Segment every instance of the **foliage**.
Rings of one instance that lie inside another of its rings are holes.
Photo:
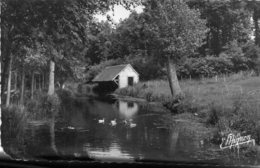
[[[3,83],[2,92],[5,88],[7,73],[12,61],[15,66],[13,69],[19,70],[26,65],[26,73],[37,70],[42,71],[46,71],[46,64],[51,60],[56,62],[58,66],[56,66],[59,82],[63,83],[65,78],[72,77],[76,79],[83,77],[78,75],[78,73],[84,73],[81,71],[85,60],[85,56],[89,42],[89,36],[88,38],[90,24],[93,20],[93,16],[98,13],[103,13],[111,8],[116,4],[120,4],[129,9],[131,5],[139,4],[139,0],[131,1],[126,1],[118,0],[109,2],[101,0],[98,1],[94,0],[89,1],[81,0],[44,0],[40,1],[30,0],[1,0],[2,13],[1,22],[3,23],[2,30],[3,38],[2,36],[3,55],[0,60],[4,62],[3,71]]]
[[[233,64],[233,72],[244,71],[249,69],[248,64],[248,57],[245,56],[243,52],[241,47],[238,46],[238,42],[236,41],[231,41],[225,48],[227,49],[223,52],[225,53],[229,56]]]
[[[60,98],[55,94],[51,96],[50,96],[45,93],[37,93],[39,94],[35,96],[35,99],[31,99],[27,101],[25,105],[27,113],[28,113],[28,118],[32,120],[46,120],[54,115],[58,113],[60,106]]]
[[[164,56],[170,56],[175,62],[179,62],[188,55],[193,52],[198,47],[203,43],[203,40],[207,31],[206,22],[200,18],[200,11],[191,9],[186,4],[178,1],[154,1],[152,0],[147,2],[147,5],[144,11],[151,15],[147,18],[147,22],[151,24],[155,29],[157,34],[158,42],[160,42],[155,45],[159,45],[162,47]]]
[[[184,64],[179,66],[178,72],[178,76],[183,77],[181,78],[186,78],[193,77],[191,78],[208,77],[212,77],[216,75],[225,74],[232,72],[233,64],[229,57],[224,53],[219,56],[220,57],[208,56],[204,58],[189,58]]]
[[[200,48],[200,52],[204,55],[210,54],[211,55],[219,55],[223,51],[223,47],[229,43],[234,40],[238,40],[240,42],[244,42],[250,39],[251,26],[250,19],[251,15],[251,11],[247,9],[244,1],[237,1],[233,0],[229,1],[202,1],[190,0],[188,3],[190,7],[194,8],[199,9],[203,18],[207,19],[207,25],[209,29],[207,36],[207,40],[205,45]]]
[[[255,70],[255,71],[259,76],[260,72],[260,47],[259,47],[256,45],[250,43],[244,47],[245,56],[248,58],[248,66],[254,70]]]
[[[165,77],[166,75],[166,73],[159,62],[158,63],[154,57],[142,57],[142,54],[137,54],[135,55],[130,55],[127,57],[125,62],[131,64],[134,68],[139,74],[140,78],[140,80],[146,81],[147,80],[157,79],[161,79]],[[154,66],[151,66],[152,65]]]

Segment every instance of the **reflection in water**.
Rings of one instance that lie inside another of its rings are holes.
[[[85,99],[80,99],[64,104],[61,111],[56,115],[51,117],[48,121],[42,122],[30,122],[30,124],[23,124],[22,128],[11,134],[13,128],[7,119],[4,123],[6,130],[2,139],[9,154],[17,158],[37,159],[42,158],[48,159],[52,157],[58,159],[69,158],[78,159],[76,158],[112,159],[121,159],[131,161],[139,158],[151,160],[172,161],[196,161],[200,160],[213,162],[220,161],[224,158],[221,154],[214,153],[214,157],[209,157],[213,150],[219,149],[218,145],[211,145],[203,141],[203,145],[201,144],[202,140],[196,133],[191,131],[181,122],[167,122],[165,118],[171,119],[171,114],[158,112],[155,111],[151,112],[144,109],[136,103],[122,101],[118,101],[114,103]],[[137,126],[132,128],[123,122],[126,120],[135,123]],[[111,127],[110,122],[116,118],[117,125]],[[99,120],[104,118],[104,123],[99,123]]]
[[[123,119],[128,119],[128,120],[134,117],[138,111],[138,107],[137,103],[131,102],[118,101],[117,104],[118,104],[118,108],[120,116]]]
[[[55,154],[59,154],[58,153],[55,142],[55,116],[53,115],[50,121],[50,141],[51,139],[50,143],[51,141],[51,147]]]
[[[106,150],[99,150],[96,148],[92,148],[91,145],[85,145],[85,150],[89,153],[90,157],[92,157],[98,159],[105,159],[103,158],[112,159],[125,159],[129,161],[133,160],[134,158],[127,153],[124,153],[121,148],[117,143],[112,143],[108,149]]]

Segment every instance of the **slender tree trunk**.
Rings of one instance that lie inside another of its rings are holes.
[[[8,76],[8,69],[10,64],[11,56],[11,51],[10,46],[5,53],[7,55],[5,56],[6,58],[3,65],[3,71],[1,75],[2,79],[2,84],[1,93],[5,93],[4,92],[6,88],[6,80]],[[1,57],[1,63],[3,60],[2,55]],[[9,45],[8,42],[7,45]]]
[[[37,75],[35,75],[34,80],[34,90],[37,90]]]
[[[172,60],[170,56],[168,56],[167,61],[167,65],[168,79],[171,92],[171,93],[173,97],[173,98],[177,98],[176,97],[181,95],[182,93],[181,89],[179,85],[178,78],[177,79],[176,65],[173,60]]]
[[[32,72],[31,81],[31,99],[33,99],[34,87],[35,87],[34,80],[34,72]]]
[[[254,9],[253,18],[255,30],[255,44],[259,46],[260,46],[260,31],[259,24],[258,23],[259,19],[257,15],[258,15],[258,13],[257,9]]]
[[[7,106],[11,105],[10,104],[11,89],[11,85],[12,71],[12,56],[11,56],[9,64],[8,73],[7,90],[6,105]]]
[[[42,88],[45,89],[45,73],[43,73],[42,76]]]
[[[16,92],[17,88],[17,77],[18,79],[17,71],[15,71],[14,74],[14,89]]]
[[[23,105],[24,103],[24,95],[25,81],[25,73],[24,68],[23,66],[22,71],[21,83],[20,88],[20,105]]]
[[[54,82],[55,68],[55,64],[51,59],[50,64],[50,66],[49,79],[48,95],[53,95],[55,91]]]
[[[39,77],[38,85],[40,86],[38,86],[40,91],[42,90],[42,76],[40,72]]]

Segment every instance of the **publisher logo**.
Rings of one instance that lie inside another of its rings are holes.
[[[222,141],[220,145],[220,149],[223,149],[235,147],[239,148],[242,145],[248,145],[253,144],[251,145],[255,146],[255,140],[251,138],[251,135],[243,136],[242,137],[239,133],[236,135],[232,133],[231,133],[226,137],[222,138]]]

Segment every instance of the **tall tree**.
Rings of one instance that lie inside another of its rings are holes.
[[[190,53],[194,52],[195,49],[203,44],[203,39],[205,38],[205,34],[207,30],[206,21],[200,18],[200,13],[198,10],[190,9],[187,4],[181,1],[161,0],[157,1],[153,0],[149,0],[145,9],[145,12],[149,12],[151,16],[152,24],[155,25],[158,31],[158,35],[161,43],[159,44],[163,49],[163,58],[166,62],[167,68],[169,85],[171,90],[172,96],[176,98],[182,95],[182,91],[179,84],[176,72],[176,65],[184,60]]]

